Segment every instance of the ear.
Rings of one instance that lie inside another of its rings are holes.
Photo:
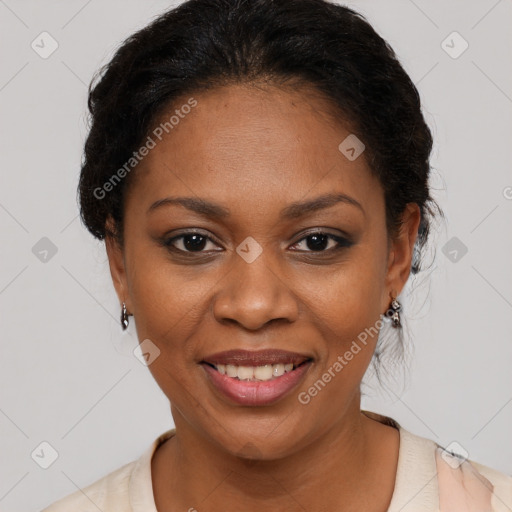
[[[386,276],[386,288],[388,295],[385,299],[387,308],[389,303],[389,295],[398,296],[401,292],[410,274],[415,242],[417,237],[421,216],[419,206],[415,203],[408,203],[402,215],[402,224],[399,233],[395,240],[391,240],[388,257],[388,264]]]
[[[124,253],[118,242],[113,235],[115,231],[115,222],[110,216],[106,223],[107,226],[105,240],[105,245],[109,263],[110,271],[114,286],[120,303],[125,302],[128,312],[132,311],[128,294],[128,290],[125,265],[124,257]]]

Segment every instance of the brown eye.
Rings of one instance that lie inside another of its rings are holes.
[[[301,244],[307,249],[300,249],[306,252],[329,252],[332,250],[337,250],[342,248],[351,246],[352,242],[343,237],[323,232],[314,232],[316,233],[311,233],[294,244],[295,247]],[[330,241],[331,245],[329,246]]]
[[[203,234],[195,232],[190,233],[186,233],[172,238],[165,241],[164,245],[175,250],[183,252],[195,252],[199,253],[204,252],[205,248],[210,242],[213,246],[214,242],[210,238]],[[207,250],[215,250],[213,247]]]

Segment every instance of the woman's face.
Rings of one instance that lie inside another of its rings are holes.
[[[330,120],[324,111],[330,107],[306,91],[294,91],[233,85],[194,95],[197,104],[189,109],[179,106],[195,104],[186,97],[158,121],[166,122],[178,109],[179,115],[159,137],[151,135],[155,145],[139,164],[125,200],[125,244],[122,252],[109,238],[106,244],[117,293],[135,318],[138,337],[150,353],[150,371],[170,401],[177,429],[188,429],[229,453],[272,459],[290,454],[332,430],[346,428],[348,419],[359,413],[359,386],[375,347],[380,317],[389,308],[390,292],[399,293],[408,276],[419,219],[417,205],[405,211],[403,236],[388,244],[383,189],[366,164],[364,152],[354,160],[362,146],[338,148],[351,132]],[[245,353],[223,358],[219,353],[234,350],[255,352],[273,349],[299,354],[263,354],[258,360],[245,359]],[[281,376],[285,364],[305,362],[301,366]],[[222,360],[232,376],[222,375]],[[188,198],[186,202],[161,201]]]

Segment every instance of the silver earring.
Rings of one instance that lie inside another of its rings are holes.
[[[121,318],[121,325],[123,330],[126,330],[129,324],[128,314],[127,311],[126,306],[124,301],[122,305]]]
[[[401,322],[400,315],[399,311],[401,310],[401,305],[399,301],[395,297],[391,295],[391,301],[390,308],[388,311],[388,316],[391,318],[393,327],[398,328],[402,327],[401,326]]]

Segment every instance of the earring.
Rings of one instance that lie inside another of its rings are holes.
[[[401,305],[399,301],[392,294],[391,297],[391,301],[390,308],[388,311],[388,317],[390,316],[391,318],[393,327],[398,328],[402,327],[401,326],[401,322],[400,315],[399,311],[401,310]]]
[[[124,301],[122,305],[121,320],[121,325],[123,330],[126,330],[129,324],[128,314],[125,303]]]

